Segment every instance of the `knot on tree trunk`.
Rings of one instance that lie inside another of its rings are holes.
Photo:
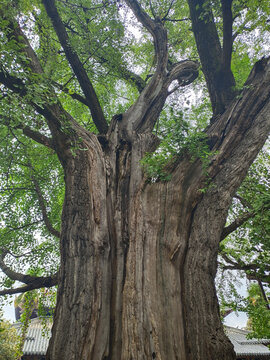
[[[189,84],[191,83],[198,77],[199,71],[198,72],[199,67],[199,63],[191,60],[183,60],[173,65],[169,73],[169,83],[170,83],[175,80],[177,80],[180,86],[184,86]]]

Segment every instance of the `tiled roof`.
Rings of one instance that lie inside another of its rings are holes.
[[[51,333],[51,328],[52,325],[49,319],[46,323],[46,328],[44,328],[44,325],[39,317],[31,320],[31,322],[29,326],[23,348],[23,355],[45,355],[47,350]],[[12,325],[20,332],[21,323],[17,323]]]
[[[226,326],[225,331],[230,339],[234,347],[237,356],[260,356],[264,358],[270,358],[270,350],[264,344],[270,344],[270,339],[264,339],[260,340],[256,339],[247,339],[248,331],[243,330]],[[26,338],[23,349],[23,355],[45,355],[49,342],[51,332],[50,332],[52,324],[50,321],[47,321],[47,330],[44,331],[44,326],[40,318],[36,318],[31,321],[28,329]],[[15,323],[13,326],[20,332],[21,323]]]
[[[225,330],[234,347],[237,356],[261,356],[265,358],[270,358],[270,351],[268,347],[263,344],[270,344],[270,339],[264,339],[260,340],[256,339],[247,339],[246,337],[250,332],[243,330],[225,326]]]

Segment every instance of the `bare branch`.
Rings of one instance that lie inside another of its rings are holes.
[[[160,18],[156,17],[155,21],[144,11],[137,0],[126,0],[127,5],[129,6],[140,23],[150,32],[153,37],[154,41],[156,58],[157,58],[157,72],[166,70],[167,66],[168,59],[167,38],[167,33],[164,27]]]
[[[54,149],[54,147],[51,139],[46,136],[35,130],[33,130],[28,126],[20,126],[23,131],[23,134],[37,142],[51,149]]]
[[[171,22],[180,22],[187,21],[191,21],[191,19],[189,18],[175,19],[166,18],[163,20]]]
[[[38,182],[32,172],[32,180],[34,184],[35,189],[38,199],[40,207],[42,212],[42,216],[47,229],[50,233],[58,238],[60,238],[60,232],[55,229],[52,225],[49,219],[47,212],[45,201],[44,197],[43,197],[41,189]],[[32,169],[32,170],[34,169],[30,166]]]
[[[261,281],[268,284],[269,286],[270,284],[270,275],[268,274],[258,274],[255,272],[251,273],[248,273],[247,276],[248,279],[251,280]],[[269,269],[268,271],[270,271]]]
[[[266,305],[267,310],[270,310],[270,304],[265,292],[263,284],[261,280],[259,278],[257,281],[261,291],[262,296],[265,302],[265,307]]]
[[[169,74],[169,80],[170,84],[173,80],[178,80],[179,85],[181,86],[185,86],[191,83],[197,78],[198,74],[199,64],[191,60],[184,60],[177,63],[173,64]]]
[[[103,113],[102,109],[95,91],[91,82],[77,54],[71,46],[69,38],[64,25],[60,17],[55,4],[55,0],[42,0],[48,15],[52,23],[59,40],[63,48],[67,58],[78,80],[84,94],[94,122],[99,132],[103,133],[107,133],[108,126]]]
[[[232,222],[232,223],[223,229],[220,239],[220,241],[224,240],[227,236],[237,229],[242,225],[248,220],[256,215],[256,213],[254,212],[248,212],[243,214]]]
[[[9,289],[1,290],[0,292],[0,296],[7,295],[11,295],[21,293],[25,293],[25,292],[37,289],[45,288],[49,288],[57,285],[58,283],[58,281],[57,276],[53,276],[51,277],[37,278],[35,282],[28,284],[28,285],[13,289]]]
[[[260,270],[260,265],[255,263],[253,263],[247,264],[240,260],[231,259],[228,255],[221,251],[220,255],[225,261],[225,262],[230,265],[219,264],[221,265],[223,270],[238,270],[245,271],[248,278],[248,279],[252,280],[260,280],[264,282],[269,282],[270,278],[270,277],[267,273],[261,274],[256,273]],[[270,266],[268,265],[264,265],[264,272],[269,272],[270,270]]]
[[[172,8],[173,4],[174,4],[175,0],[171,0],[171,2],[168,8],[166,13],[162,19],[162,21],[166,20],[169,13]]]
[[[246,207],[250,209],[252,209],[252,207],[250,203],[245,199],[239,195],[237,194],[235,194],[234,198],[238,199],[244,207]]]
[[[15,126],[14,129],[22,129],[24,135],[45,146],[49,148],[54,149],[52,141],[52,139],[51,139],[37,131],[32,129],[28,126],[24,125],[22,123]],[[9,118],[5,118],[4,116],[0,115],[0,119],[4,119],[4,122],[3,122],[8,128],[9,126]]]
[[[39,288],[46,287],[51,287],[57,284],[57,282],[58,274],[57,273],[51,276],[43,277],[39,277],[28,275],[27,275],[20,273],[14,271],[5,264],[4,259],[8,252],[9,251],[3,250],[2,251],[0,255],[0,268],[3,272],[6,275],[12,280],[21,282],[27,285],[27,287],[23,287],[23,289],[29,288],[26,291]],[[13,291],[16,289],[8,289],[6,290],[0,291],[0,295],[9,294],[15,292],[10,292],[8,291]]]

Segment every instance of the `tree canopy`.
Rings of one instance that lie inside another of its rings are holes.
[[[236,120],[230,118],[235,108],[237,112],[235,118],[252,116],[263,109],[268,97],[265,89],[259,89],[256,96],[262,103],[246,103],[245,110],[236,108],[249,91],[256,88],[253,82],[257,75],[264,72],[267,66],[270,44],[270,1],[248,0],[164,0],[160,1],[114,0],[2,0],[0,11],[0,88],[1,92],[0,115],[0,214],[0,268],[6,276],[2,278],[0,294],[10,294],[57,285],[60,251],[61,215],[65,193],[65,175],[63,169],[67,161],[80,152],[86,152],[83,129],[97,136],[99,143],[105,148],[114,123],[121,121],[123,114],[142,113],[141,119],[131,124],[138,133],[148,130],[156,136],[155,146],[146,151],[141,163],[149,183],[170,181],[176,164],[187,155],[191,163],[199,159],[203,167],[200,195],[208,191],[217,172],[215,165],[226,161],[219,147]],[[229,216],[220,239],[220,268],[245,271],[248,277],[269,285],[269,166],[269,149],[265,150],[260,156],[235,196]],[[235,102],[222,133],[216,125],[233,100]],[[148,97],[154,111],[144,110]],[[63,155],[67,146],[70,150],[69,158]],[[248,130],[241,124],[242,135]],[[17,286],[16,280],[24,284]]]

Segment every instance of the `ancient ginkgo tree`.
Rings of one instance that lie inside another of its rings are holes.
[[[269,1],[233,0],[118,1],[110,0],[2,0],[0,9],[1,43],[0,69],[1,107],[1,246],[0,267],[7,277],[4,281],[1,294],[11,294],[57,285],[57,301],[51,338],[47,356],[47,360],[120,360],[135,359],[230,360],[235,358],[233,347],[225,335],[220,318],[214,282],[220,240],[238,226],[226,227],[226,217],[233,197],[267,138],[270,127],[270,60],[266,57],[259,59],[251,69],[252,59],[265,50],[262,40],[268,29]],[[200,106],[201,111],[181,108],[180,94],[189,93],[193,85],[210,96]],[[250,36],[256,37],[257,43],[253,50]],[[24,286],[14,286],[14,281],[22,282]]]

